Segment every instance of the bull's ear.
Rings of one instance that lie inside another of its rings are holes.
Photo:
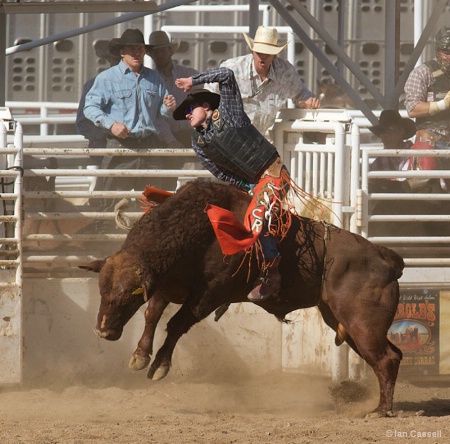
[[[144,297],[143,295],[144,302],[147,302],[148,300],[146,292],[144,287],[140,287],[138,288],[132,292],[132,295],[142,295],[143,293]]]
[[[88,271],[92,271],[98,273],[100,272],[106,261],[106,259],[101,259],[103,260],[96,260],[86,265],[82,265],[78,266],[78,268],[87,270]]]

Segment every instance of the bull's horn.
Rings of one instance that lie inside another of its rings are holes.
[[[142,287],[140,287],[138,288],[131,293],[134,295],[139,295],[143,293],[144,293],[144,288]]]

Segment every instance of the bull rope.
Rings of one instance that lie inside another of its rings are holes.
[[[322,297],[323,290],[326,277],[327,266],[328,250],[327,246],[330,239],[330,228],[331,224],[330,224],[325,221],[320,221],[320,222],[324,227],[325,232],[324,233],[323,237],[324,243],[324,252],[323,267],[321,279],[321,286],[319,298],[316,305],[318,306],[319,303]]]

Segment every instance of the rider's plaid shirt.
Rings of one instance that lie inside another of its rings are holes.
[[[428,102],[427,91],[429,87],[434,81],[431,68],[424,64],[423,64],[412,70],[404,87],[405,95],[405,108],[409,114],[420,102]]]
[[[222,68],[214,68],[192,77],[193,85],[198,85],[217,81],[220,85],[220,99],[219,110],[221,114],[221,118],[231,127],[239,128],[251,125],[250,120],[244,110],[239,88],[232,73],[228,69]],[[238,177],[231,172],[218,166],[207,158],[202,148],[196,142],[197,130],[195,130],[192,140],[193,148],[202,163],[215,177],[228,182],[238,187],[242,187],[246,185],[240,177]],[[211,138],[213,134],[213,130],[211,126],[211,117],[207,121],[207,129],[201,131],[206,141]]]

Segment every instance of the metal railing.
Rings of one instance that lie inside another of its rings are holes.
[[[56,129],[58,125],[74,124],[78,107],[78,103],[68,102],[38,102],[16,101],[7,101],[6,106],[10,108],[13,114],[13,118],[21,123],[21,126],[40,125],[40,130],[39,135],[44,136],[49,135],[49,125],[53,125]]]
[[[385,245],[398,251],[404,258],[407,266],[450,266],[449,252],[450,232],[450,195],[446,187],[446,182],[450,184],[450,169],[432,170],[376,171],[370,168],[371,159],[379,157],[428,158],[450,160],[450,150],[391,150],[379,148],[362,149],[362,165],[361,188],[358,192],[357,219],[361,234],[372,242]],[[382,180],[386,185],[386,189],[371,191],[371,184],[375,180]],[[395,183],[400,186],[392,188]]]
[[[22,285],[22,184],[23,162],[22,151],[19,147],[11,148],[7,148],[7,130],[3,122],[0,122],[0,148],[5,156],[0,160],[1,192],[1,198],[2,204],[0,208],[0,258],[0,266],[2,270],[7,269],[11,269],[15,270],[13,281],[8,282],[0,281],[0,287],[16,287],[20,289]],[[15,139],[18,145],[21,137],[21,127],[19,123],[15,135]]]
[[[23,266],[22,217],[22,179],[23,165],[22,151],[19,147],[7,148],[7,127],[0,120],[0,149],[3,154],[0,158],[1,197],[0,214],[0,286],[1,290],[0,303],[0,346],[2,357],[2,369],[0,373],[0,379],[3,384],[14,384],[21,380],[22,374],[23,348],[22,321]],[[15,136],[17,143],[20,138],[21,128],[19,123]]]
[[[17,170],[6,170],[4,177],[20,176],[23,181],[23,187],[13,195],[20,203],[23,196],[23,216],[3,216],[10,221],[18,221],[17,227],[22,237],[23,253],[17,260],[27,275],[46,273],[71,276],[82,272],[76,266],[96,258],[104,257],[118,249],[126,236],[126,231],[118,230],[114,221],[115,216],[114,207],[110,205],[106,210],[102,203],[125,198],[134,203],[134,208],[124,213],[132,221],[142,216],[142,210],[136,202],[142,195],[142,190],[123,191],[106,189],[97,185],[98,181],[132,178],[147,178],[149,184],[163,180],[170,183],[169,191],[174,191],[185,181],[194,178],[210,178],[211,174],[203,169],[170,169],[159,166],[161,162],[155,162],[155,167],[120,169],[100,168],[98,159],[111,158],[120,158],[124,160],[149,158],[158,160],[170,158],[183,159],[196,158],[192,149],[146,149],[137,151],[128,149],[95,149],[83,148],[78,136],[35,136],[23,137],[22,125],[18,122],[15,135],[3,132],[1,149],[4,156],[0,156],[5,165],[11,165],[20,160]],[[3,192],[2,196],[4,203],[11,197]],[[22,153],[16,160],[13,156],[17,153]]]
[[[298,114],[296,110],[284,110],[280,117],[280,121],[273,126],[274,143],[279,149],[283,159],[297,185],[309,194],[323,201],[326,205],[331,207],[331,221],[337,225],[346,228],[350,227],[346,213],[351,213],[351,200],[350,188],[351,182],[343,172],[346,171],[350,172],[351,147],[347,142],[347,123],[345,114],[336,115],[336,121],[309,121],[306,114],[304,120],[289,120],[289,118]],[[311,143],[311,134],[319,134],[319,142]],[[299,207],[301,213],[301,202]]]
[[[405,233],[399,236],[403,224],[416,223],[426,227],[445,227],[450,220],[450,211],[441,214],[396,212],[377,214],[372,211],[377,202],[401,202],[408,208],[408,202],[432,202],[446,204],[450,199],[450,194],[433,192],[369,193],[369,182],[378,179],[387,180],[400,177],[431,180],[450,177],[449,170],[392,172],[386,171],[368,171],[372,159],[381,156],[409,156],[412,152],[360,147],[360,136],[365,129],[354,123],[347,113],[336,113],[333,118],[326,112],[302,112],[299,120],[298,110],[284,110],[280,120],[273,128],[273,138],[293,178],[305,191],[331,207],[331,221],[337,225],[361,234],[376,243],[384,244],[398,251],[405,257],[407,265],[428,265],[449,266],[450,262],[446,258],[449,235],[427,231],[424,235]],[[139,199],[141,191],[123,191],[103,189],[96,186],[97,182],[108,178],[133,178],[148,177],[149,181],[172,180],[170,191],[174,191],[181,181],[195,177],[210,178],[210,173],[204,170],[176,169],[155,166],[150,169],[141,168],[121,170],[100,168],[94,158],[121,157],[128,159],[148,157],[157,159],[195,156],[191,149],[158,149],[140,150],[138,157],[135,151],[123,149],[90,149],[81,147],[79,136],[36,136],[34,142],[15,136],[14,142],[10,139],[11,150],[22,149],[23,155],[24,175],[23,259],[27,270],[33,267],[48,267],[57,263],[74,265],[118,247],[125,236],[125,232],[95,230],[94,224],[103,221],[113,223],[114,209],[99,209],[97,203],[106,199]],[[420,151],[414,150],[414,156],[449,158],[450,153],[445,150]],[[31,187],[31,182],[53,183],[53,188]],[[141,215],[140,208],[127,212],[132,221]],[[323,136],[321,141],[312,143],[309,138],[313,132]],[[382,235],[375,228],[382,226],[395,228]]]
[[[94,257],[103,256],[116,251],[126,236],[126,231],[116,231],[114,221],[115,215],[114,208],[109,205],[107,210],[97,203],[114,199],[118,201],[124,198],[134,201],[142,197],[142,190],[133,191],[107,190],[94,186],[98,180],[108,178],[148,178],[148,184],[154,183],[159,178],[172,179],[173,188],[167,191],[174,191],[184,179],[190,179],[200,177],[207,178],[212,176],[207,170],[161,169],[101,169],[90,161],[91,157],[110,156],[141,159],[145,157],[155,157],[159,159],[165,157],[194,156],[192,149],[152,149],[135,151],[127,149],[86,149],[71,148],[60,149],[50,148],[28,149],[24,148],[24,158],[37,157],[41,161],[50,157],[58,162],[65,163],[66,167],[24,169],[25,230],[24,239],[25,253],[23,259],[26,266],[68,265],[72,266],[89,261]],[[27,181],[38,178],[56,183],[53,190],[31,190],[26,188]],[[126,211],[126,216],[133,221],[143,215],[138,204],[136,210]],[[81,254],[70,254],[77,249]],[[80,163],[84,163],[85,167],[79,168]],[[110,224],[98,224],[103,221]]]

